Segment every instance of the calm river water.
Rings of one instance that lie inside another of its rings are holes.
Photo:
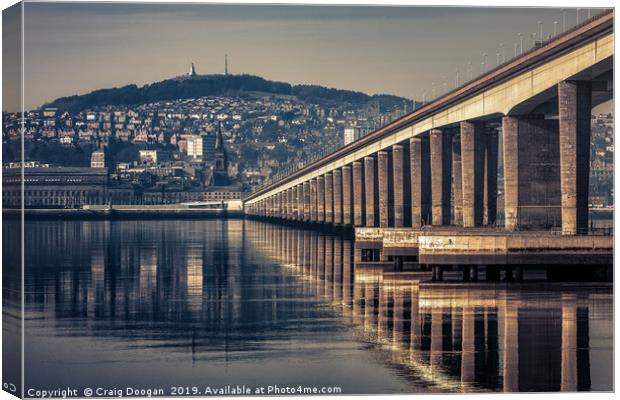
[[[338,388],[344,393],[413,393],[418,392],[612,390],[612,328],[613,306],[611,286],[532,283],[506,287],[501,284],[416,284],[411,278],[366,267],[356,269],[353,260],[354,242],[347,237],[253,221],[233,220],[170,220],[160,221],[27,221],[25,235],[25,389],[76,388],[81,396],[85,388],[119,389],[134,388],[163,389],[167,396],[175,386],[204,395],[207,387],[215,389],[231,385],[245,385],[253,390],[260,386]]]

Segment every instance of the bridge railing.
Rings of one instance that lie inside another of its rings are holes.
[[[495,73],[519,58],[526,57],[540,48],[561,39],[597,19],[603,16],[613,13],[614,9],[602,9],[583,21],[564,31],[558,33],[554,36],[548,35],[547,39],[543,40],[534,41],[528,50],[520,52],[514,56],[507,59],[488,70],[481,70],[480,73],[466,80],[460,85],[457,83],[453,89],[445,90],[440,92],[430,100],[419,103],[420,107],[416,108],[417,101],[413,101],[414,107],[413,111],[425,105],[436,101],[441,98],[451,94],[457,92],[466,86],[484,76]],[[281,170],[267,178],[254,192],[260,191],[271,185],[280,181],[315,162],[331,154],[344,147],[344,144],[332,143],[313,155],[291,162]],[[375,132],[377,130],[363,133],[357,140]]]

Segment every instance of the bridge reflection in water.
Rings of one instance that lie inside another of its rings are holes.
[[[537,282],[506,285],[498,283],[446,283],[422,282],[412,272],[395,272],[367,263],[354,264],[355,245],[349,237],[312,230],[296,229],[284,226],[253,221],[245,222],[262,244],[262,250],[284,267],[293,271],[339,312],[360,339],[376,346],[389,361],[413,376],[443,391],[469,391],[487,390],[511,392],[524,391],[560,391],[611,390],[611,382],[600,385],[596,380],[611,374],[611,356],[601,357],[605,351],[592,344],[601,340],[601,332],[611,328],[613,298],[610,285],[556,284]]]
[[[348,236],[248,220],[211,220],[121,221],[25,221],[25,381],[29,387],[122,387],[126,385],[191,386],[206,382],[215,385],[291,385],[310,384],[342,386],[344,393],[410,393],[414,392],[612,390],[613,300],[611,284],[575,285],[561,283],[419,282],[414,272],[395,272],[354,261],[355,243]],[[5,268],[20,265],[9,257]]]

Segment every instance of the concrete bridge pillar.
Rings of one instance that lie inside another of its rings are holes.
[[[592,101],[592,88],[590,82],[576,81],[566,81],[558,83],[560,148],[561,178],[562,232],[568,234],[587,233],[588,225],[589,162],[590,158],[591,117]]]
[[[276,193],[274,197],[275,203],[275,215],[273,215],[277,218],[281,218],[282,216],[282,193]]]
[[[297,215],[297,191],[295,187],[291,187],[289,190],[289,196],[290,212],[289,219],[291,220],[295,220]]]
[[[291,214],[290,199],[290,192],[287,188],[282,192],[283,204],[283,213],[282,217],[285,219],[289,219]]]
[[[487,127],[487,135],[485,145],[485,174],[484,183],[485,185],[483,195],[484,195],[483,204],[483,225],[495,225],[497,214],[497,196],[498,174],[498,132],[496,127]]]
[[[324,176],[318,176],[317,179],[317,222],[321,223],[325,222],[325,181]]]
[[[302,221],[303,219],[304,210],[303,193],[303,186],[304,185],[300,184],[296,186],[296,195],[297,209],[296,220],[298,221]]]
[[[389,162],[388,160],[389,156],[387,151],[378,151],[378,167],[377,169],[378,175],[377,179],[378,183],[378,196],[379,222],[379,227],[389,227],[389,210],[390,184]]]
[[[405,195],[410,192],[405,189],[410,184],[410,178],[406,169],[409,165],[406,161],[406,152],[404,146],[399,144],[397,144],[392,146],[392,171],[393,181],[392,185],[393,191],[393,227],[401,227],[405,226],[405,217],[407,213],[406,207],[410,207],[410,197]]]
[[[360,161],[354,161],[352,170],[353,174],[353,200],[354,226],[359,227],[364,226],[365,220],[365,184],[363,163]]]
[[[330,171],[324,175],[325,183],[325,222],[329,224],[334,224],[333,213],[334,200],[333,191],[333,175]]]
[[[311,199],[310,192],[310,182],[306,181],[307,182],[303,182],[302,186],[303,206],[303,221],[307,222],[310,221],[311,217],[311,211],[310,204],[311,202],[310,197]]]
[[[484,217],[483,207],[484,199],[484,175],[486,140],[485,128],[484,123],[465,121],[460,123],[461,148],[463,200],[463,226],[467,227],[482,226]]]
[[[560,168],[558,122],[553,120],[545,120],[543,116],[535,115],[528,116],[505,116],[502,121],[504,170],[505,222],[506,230],[529,229],[547,229],[560,225],[561,221],[560,198]]]
[[[430,171],[429,142],[428,138],[418,136],[410,139],[410,147],[411,209],[412,228],[419,228],[423,225],[430,223]]]
[[[453,207],[454,213],[454,225],[462,226],[463,222],[463,204],[462,171],[461,148],[460,135],[458,134],[453,137],[452,146],[452,186],[454,203]]]
[[[364,159],[364,178],[365,182],[364,186],[365,192],[365,198],[366,206],[365,211],[366,217],[365,226],[370,227],[374,227],[378,225],[378,193],[377,164],[374,156],[366,156]]]
[[[354,225],[353,214],[353,209],[354,205],[353,198],[353,186],[351,166],[347,165],[342,167],[342,207],[343,225]]]
[[[292,213],[291,195],[291,191],[290,189],[286,189],[283,193],[285,207],[284,208],[284,218],[288,220],[289,219],[291,219]]]
[[[291,187],[290,189],[289,187],[289,219],[291,220],[295,220],[296,218],[297,212],[296,189],[295,187]]]
[[[310,222],[317,222],[318,220],[317,203],[317,180],[318,179],[314,178],[310,180]]]
[[[336,225],[340,225],[343,223],[342,216],[343,201],[342,190],[342,172],[339,168],[333,171],[333,223]]]
[[[430,151],[431,173],[431,183],[432,225],[450,225],[451,174],[451,146],[451,138],[444,130],[435,129],[430,130]]]

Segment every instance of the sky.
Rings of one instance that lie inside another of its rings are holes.
[[[504,43],[504,57],[512,57],[519,32],[524,33],[524,50],[531,46],[530,34],[539,31],[538,21],[542,21],[544,36],[553,32],[553,21],[558,21],[558,31],[562,25],[562,13],[560,8],[467,8],[445,7],[312,6],[192,4],[26,3],[24,11],[24,50],[25,108],[33,109],[58,97],[89,92],[95,89],[133,84],[142,85],[187,73],[193,61],[199,74],[224,73],[224,55],[228,53],[229,73],[246,73],[295,84],[315,84],[370,93],[388,93],[418,100],[430,98],[434,82],[437,95],[446,82],[448,88],[454,87],[457,68],[462,82],[471,61],[474,76],[480,72],[483,53],[487,53],[487,65],[493,67]],[[576,23],[576,10],[566,11],[567,29]],[[4,110],[16,110],[17,102],[5,99]],[[587,11],[581,10],[581,18],[585,19]]]

